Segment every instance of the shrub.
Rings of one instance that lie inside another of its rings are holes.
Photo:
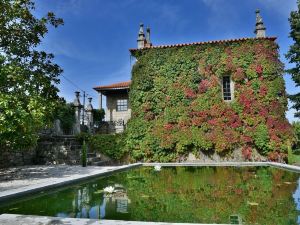
[[[293,126],[294,131],[296,139],[296,143],[295,144],[293,147],[293,149],[295,152],[299,152],[300,150],[300,123],[298,120],[297,122],[293,122],[292,126]]]
[[[125,148],[125,140],[124,138],[125,134],[98,134],[91,136],[88,138],[88,142],[89,146],[93,151],[102,153],[115,160],[120,160],[125,154],[126,153]]]
[[[86,132],[82,132],[76,135],[76,139],[81,143],[85,142],[83,141],[89,142],[90,137],[91,139],[91,134]]]

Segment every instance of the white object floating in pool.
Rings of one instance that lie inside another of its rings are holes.
[[[258,206],[259,204],[255,202],[248,202],[250,201],[246,202],[251,206]]]
[[[161,170],[161,166],[160,165],[156,165],[155,167],[154,165],[154,170],[156,171],[160,171]]]
[[[109,186],[105,188],[104,189],[103,191],[107,193],[111,193],[110,194],[114,192],[114,187],[113,186]]]

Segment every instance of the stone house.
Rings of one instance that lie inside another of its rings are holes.
[[[128,134],[126,142],[133,158],[138,161],[166,162],[183,160],[191,153],[202,158],[206,154],[215,159],[234,156],[237,151],[237,157],[242,157],[247,160],[262,160],[261,156],[267,157],[271,160],[278,161],[286,156],[288,145],[293,138],[292,129],[285,116],[287,108],[287,100],[283,75],[283,65],[280,61],[276,37],[266,36],[266,29],[258,9],[256,13],[255,36],[251,37],[201,42],[164,45],[153,45],[150,41],[150,29],[144,34],[143,24],[140,25],[137,42],[137,48],[130,49],[131,56],[135,57],[136,61],[132,69],[132,83],[130,87],[130,100],[132,107],[132,116],[127,128]]]
[[[126,114],[126,122],[131,116],[131,121],[128,125],[128,138],[127,143],[135,160],[160,161],[179,161],[191,152],[206,152],[226,155],[229,151],[238,150],[246,160],[259,160],[260,154],[268,157],[272,160],[277,160],[285,154],[288,142],[292,137],[291,128],[285,116],[287,101],[283,76],[283,68],[279,58],[276,37],[268,37],[258,9],[256,13],[255,37],[240,38],[236,39],[154,46],[150,40],[150,29],[147,27],[145,35],[143,24],[140,25],[137,42],[137,48],[129,50],[132,56],[137,60],[132,69],[132,82],[125,87],[128,106],[128,93],[130,87],[130,113]],[[117,105],[117,100],[122,99],[122,95],[118,92],[118,88],[125,89],[120,83],[95,88],[100,94],[100,100],[103,93],[107,96],[107,120],[113,120]],[[118,119],[125,115],[120,112]]]
[[[106,98],[105,121],[108,126],[108,133],[121,132],[123,131],[125,126],[127,122],[131,116],[131,109],[129,101],[129,88],[132,81],[128,81],[124,82],[116,83],[113,84],[94,87],[94,88],[99,94],[99,108],[103,108],[102,104],[103,100],[103,94]]]

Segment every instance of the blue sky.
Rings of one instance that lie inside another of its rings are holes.
[[[236,38],[249,37],[254,37],[255,11],[259,7],[266,27],[268,36],[278,36],[277,42],[280,47],[281,60],[285,63],[286,68],[291,67],[283,57],[292,41],[288,36],[290,30],[288,20],[290,10],[296,10],[296,0],[36,0],[36,12],[38,16],[45,15],[47,11],[52,11],[59,17],[64,19],[65,25],[56,29],[50,28],[48,34],[45,38],[41,47],[46,50],[55,54],[55,60],[64,70],[63,75],[72,81],[79,87],[94,98],[94,106],[98,108],[98,95],[91,87],[117,82],[130,80],[131,61],[128,49],[137,47],[137,35],[140,21],[151,28],[151,40],[154,45],[182,43]],[[74,92],[78,89],[68,82],[65,78],[61,77],[60,94],[71,102],[74,98]],[[286,87],[289,94],[300,92],[300,88],[296,88],[289,74],[285,75]],[[291,121],[295,120],[293,116],[293,110],[289,110],[286,117]]]

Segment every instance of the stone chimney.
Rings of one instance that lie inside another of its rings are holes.
[[[266,29],[264,25],[263,20],[260,14],[260,10],[258,8],[256,11],[256,25],[254,33],[255,33],[257,38],[266,37]]]
[[[145,47],[151,47],[152,45],[151,41],[150,40],[150,27],[147,27],[146,32],[146,40]]]
[[[145,46],[145,40],[144,27],[143,23],[140,23],[140,26],[138,36],[137,42],[138,44],[138,49],[146,47]]]

